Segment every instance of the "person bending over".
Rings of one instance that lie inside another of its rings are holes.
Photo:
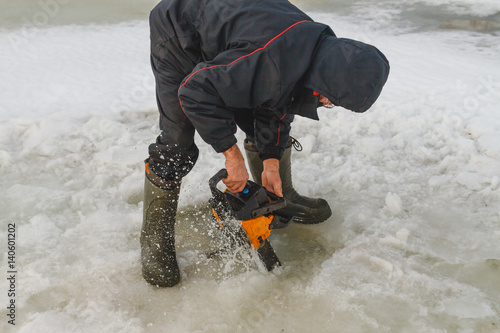
[[[389,63],[383,54],[375,47],[358,41],[337,37],[329,26],[315,22],[287,0],[162,0],[152,11],[150,16],[151,42],[151,63],[156,83],[156,95],[160,118],[160,133],[155,142],[149,146],[144,193],[144,217],[140,240],[143,278],[149,283],[162,287],[175,286],[180,280],[179,268],[176,260],[174,226],[181,181],[192,169],[198,157],[198,149],[194,142],[195,131],[218,153],[224,154],[228,177],[222,180],[231,192],[241,192],[249,178],[244,159],[236,143],[235,133],[238,127],[246,133],[244,146],[253,180],[277,195],[286,199],[287,205],[279,214],[293,216],[293,222],[308,224],[321,223],[332,214],[326,200],[306,197],[298,194],[292,186],[290,128],[295,115],[318,120],[317,107],[337,105],[356,112],[365,112],[377,99],[389,75]]]

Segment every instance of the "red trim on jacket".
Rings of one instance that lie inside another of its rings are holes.
[[[226,67],[231,65],[236,62],[257,52],[265,49],[269,44],[282,35],[287,31],[293,27],[301,23],[308,22],[312,22],[308,20],[304,20],[295,23],[287,28],[279,34],[266,43],[263,47],[259,48],[248,54],[240,57],[232,61],[231,63],[223,65],[214,65],[199,69],[190,75],[189,76],[179,88],[179,89],[185,85],[189,81],[192,76],[201,71],[207,69],[218,67]]]
[[[180,85],[179,89],[185,85],[186,85],[192,76],[203,70],[209,69],[217,67],[225,67],[229,66],[242,59],[252,55],[259,51],[264,50],[267,46],[290,29],[299,24],[307,22],[312,22],[308,20],[304,20],[295,23],[290,26],[274,37],[266,43],[263,47],[259,48],[248,54],[240,57],[234,60],[228,64],[214,65],[199,69],[193,73],[189,75],[182,85]],[[277,142],[275,146],[278,146],[280,139],[281,120],[287,115],[285,114],[280,120],[278,131],[278,137]],[[185,113],[184,109],[182,105],[181,99],[179,96],[179,103],[183,112]]]
[[[281,120],[284,119],[285,115],[286,117],[286,113],[285,113],[282,118],[279,119],[278,135],[277,142],[275,146],[278,146],[280,141],[280,134],[281,124]]]

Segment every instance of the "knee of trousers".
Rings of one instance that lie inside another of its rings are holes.
[[[190,172],[194,166],[199,156],[199,151],[197,147],[194,143],[191,147],[187,148],[175,146],[164,145],[158,142],[150,145],[149,148],[149,157],[147,161],[149,164],[149,168],[158,176],[167,181],[176,180],[180,180]]]

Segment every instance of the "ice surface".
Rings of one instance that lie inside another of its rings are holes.
[[[391,62],[391,76],[378,102],[365,114],[355,114],[339,108],[319,110],[321,121],[296,118],[291,134],[303,142],[303,152],[293,152],[294,186],[303,194],[327,198],[334,213],[326,223],[312,226],[295,225],[273,233],[270,239],[284,266],[273,274],[266,273],[253,257],[234,255],[230,261],[207,260],[203,253],[211,247],[215,233],[209,222],[207,179],[223,166],[223,159],[197,137],[201,158],[183,183],[177,229],[182,282],[173,289],[158,290],[141,280],[138,241],[142,219],[143,160],[147,155],[147,146],[158,135],[157,114],[149,62],[148,25],[144,20],[107,25],[68,26],[45,26],[29,36],[19,29],[0,32],[0,187],[0,244],[6,245],[8,223],[17,223],[18,316],[16,328],[7,324],[5,307],[1,311],[0,332],[403,332],[493,332],[498,330],[500,311],[500,123],[498,113],[500,94],[500,42],[496,33],[438,30],[416,32],[394,24],[399,12],[378,3],[364,9],[374,17],[389,19],[383,24],[360,16],[361,6],[347,16],[335,14],[312,14],[316,20],[330,24],[339,36],[361,39],[379,46]],[[450,10],[465,4],[486,15],[498,11],[497,2],[483,0],[476,7],[468,0],[440,2]],[[6,305],[6,279],[1,279],[0,288]],[[7,255],[3,254],[0,266],[6,271]]]

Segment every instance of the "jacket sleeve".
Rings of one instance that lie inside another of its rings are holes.
[[[291,127],[294,116],[275,109],[271,110],[255,109],[254,112],[254,126],[255,132],[254,136],[261,160],[272,158],[281,159],[287,144]]]
[[[180,105],[204,141],[211,145],[218,152],[223,152],[236,143],[235,132],[234,112],[240,109],[268,108],[274,104],[279,97],[280,89],[278,72],[274,63],[263,49],[249,50],[249,46],[225,51],[211,61],[198,64],[190,74],[183,81],[178,91]],[[269,126],[279,126],[279,122],[272,122],[274,116],[263,111],[255,121],[256,129],[262,130]]]

